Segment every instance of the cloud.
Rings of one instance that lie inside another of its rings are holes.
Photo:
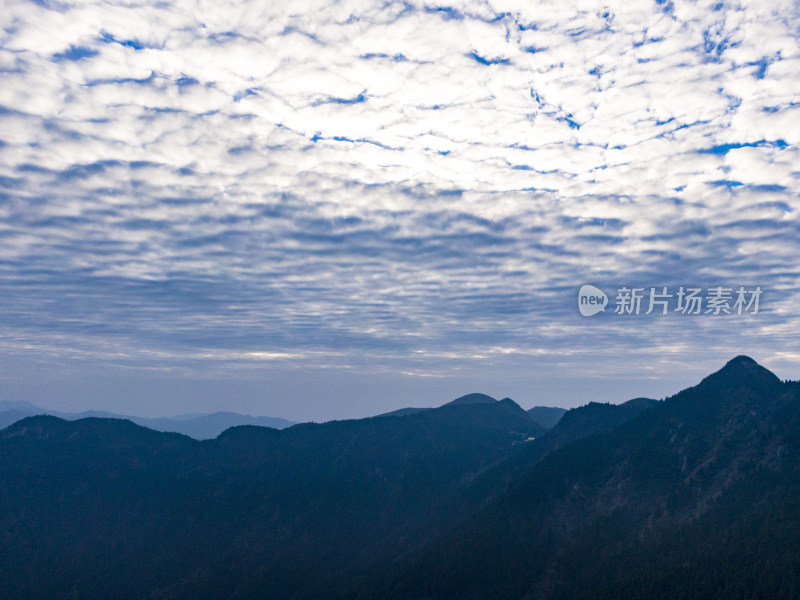
[[[255,357],[428,373],[477,358],[499,365],[509,356],[578,355],[589,334],[612,355],[678,334],[660,347],[728,350],[732,343],[767,348],[782,325],[796,335],[797,270],[800,82],[799,20],[791,2],[727,2],[525,3],[507,0],[442,4],[417,2],[191,3],[180,1],[134,5],[109,2],[8,2],[0,36],[0,249],[0,317],[6,356],[33,347],[124,361],[189,363]],[[696,328],[674,319],[580,321],[574,306],[574,290],[587,281],[608,285],[757,284],[769,289],[764,314],[746,326],[718,320]],[[414,358],[441,362],[423,368]]]

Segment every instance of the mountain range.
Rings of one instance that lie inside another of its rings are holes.
[[[214,438],[230,427],[245,425],[255,425],[280,429],[288,427],[296,423],[283,419],[270,417],[256,417],[230,412],[217,412],[209,414],[189,414],[168,418],[148,418],[123,415],[102,411],[86,411],[78,413],[72,413],[47,410],[27,402],[17,401],[0,401],[0,430],[28,416],[43,415],[52,415],[68,420],[74,420],[91,417],[129,420],[141,426],[158,431],[181,433],[199,440]]]
[[[566,413],[566,409],[558,407],[537,406],[527,410],[527,412],[533,421],[540,425],[545,429],[549,429],[558,423],[561,417]],[[451,405],[476,404],[490,404],[497,401],[490,396],[480,393],[473,393],[462,396],[447,403]],[[403,416],[428,410],[432,408],[423,408],[407,407],[384,413],[377,416]]]
[[[125,415],[93,410],[76,413],[48,410],[25,401],[0,401],[0,430],[28,416],[43,415],[52,415],[67,420],[74,420],[91,417],[129,420],[141,426],[158,431],[181,433],[199,440],[203,440],[215,438],[228,428],[243,425],[252,425],[282,429],[292,426],[295,422],[279,418],[247,415],[226,411],[220,411],[209,414],[185,414],[172,417],[153,418]],[[562,408],[552,407],[535,407],[527,411],[535,421],[545,428],[551,428],[566,411]],[[451,401],[452,403],[495,402],[495,399],[483,394],[470,394]],[[410,407],[396,410],[379,416],[394,415],[405,415],[431,409]]]
[[[800,598],[800,382],[784,382],[749,358],[741,355],[694,386],[662,401],[640,398],[617,405],[593,403],[567,411],[549,430],[511,400],[471,394],[439,407],[357,420],[302,424],[280,430],[249,425],[230,428],[214,439],[199,441],[179,434],[157,432],[120,419],[88,418],[68,421],[52,416],[25,417],[0,433],[0,598],[265,599],[431,599]]]

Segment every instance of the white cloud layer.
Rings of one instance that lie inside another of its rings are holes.
[[[7,0],[0,18],[0,353],[6,356],[77,355],[123,364],[244,365],[259,362],[441,375],[480,361],[502,370],[533,363],[574,368],[583,361],[586,336],[607,350],[609,370],[629,364],[631,355],[664,357],[677,348],[701,358],[710,347],[724,357],[733,349],[797,365],[789,346],[800,331],[798,184],[800,176],[800,14],[794,1],[458,2],[189,2],[129,3]],[[701,328],[676,319],[581,321],[572,298],[586,280],[603,285],[760,285],[766,289],[764,314],[751,321],[706,321]]]

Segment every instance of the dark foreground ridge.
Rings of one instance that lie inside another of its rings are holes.
[[[199,441],[177,434],[155,432],[121,420],[91,418],[68,422],[54,417],[29,417],[0,432],[0,598],[267,599],[631,598],[800,598],[800,384],[782,381],[747,357],[737,357],[699,384],[661,402],[640,398],[620,405],[592,404],[568,411],[548,430],[512,401],[477,396],[440,407],[369,419],[298,425],[282,430],[251,426],[233,427],[214,440]]]

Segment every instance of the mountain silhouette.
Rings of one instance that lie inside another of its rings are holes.
[[[0,432],[0,549],[1,598],[295,599],[610,598],[800,598],[796,567],[800,558],[800,383],[782,381],[748,357],[737,357],[698,384],[662,401],[641,398],[617,405],[593,403],[568,411],[547,431],[513,401],[482,396],[412,413],[273,429],[248,425],[230,428],[216,438],[200,441],[175,433],[161,433],[118,419],[88,418],[69,422],[52,416],[27,417]]]
[[[481,393],[471,393],[455,399],[447,404],[454,405],[483,404],[491,404],[497,401],[496,399]]]
[[[1,401],[0,406],[0,430],[26,417],[45,414],[59,417],[68,420],[73,420],[91,417],[128,420],[145,427],[159,431],[182,433],[196,439],[212,439],[230,427],[249,424],[280,429],[291,426],[293,422],[278,418],[268,417],[257,417],[230,412],[217,412],[210,414],[181,415],[170,418],[151,418],[123,415],[102,411],[86,411],[79,413],[70,413],[43,409],[27,402]]]
[[[556,425],[561,418],[566,413],[566,409],[557,407],[537,406],[527,411],[533,420],[541,425],[545,428],[548,429]]]
[[[0,572],[6,574],[0,596],[18,598],[62,597],[70,593],[92,598],[316,597],[365,569],[389,560],[394,553],[412,548],[436,534],[437,526],[428,516],[433,507],[447,506],[475,474],[514,452],[523,440],[542,431],[512,400],[487,404],[449,405],[407,416],[302,424],[281,430],[252,426],[233,427],[215,439],[199,442],[183,435],[156,432],[122,420],[90,418],[70,422],[49,416],[29,417],[0,432],[0,489],[9,491],[0,495],[0,539],[13,544],[14,553],[0,553]]]
[[[447,534],[403,560],[377,582],[360,590],[357,597],[406,598],[708,598],[795,597],[799,585],[789,565],[800,556],[800,470],[794,457],[800,450],[796,433],[800,420],[800,391],[797,383],[785,383],[747,357],[737,357],[698,384],[650,408],[603,433],[565,443],[541,458],[534,453],[514,471],[514,478],[504,491]],[[569,424],[568,412],[553,431]],[[508,460],[520,462],[521,453]]]
[[[472,393],[456,398],[442,406],[453,405],[488,404],[492,404],[497,402],[496,398],[480,393]],[[432,408],[422,408],[408,407],[377,415],[380,416],[403,416],[428,410]],[[513,402],[509,397],[503,399]]]
[[[378,417],[389,416],[404,416],[428,410],[431,410],[431,408],[425,408],[407,407],[384,413],[377,415]]]

